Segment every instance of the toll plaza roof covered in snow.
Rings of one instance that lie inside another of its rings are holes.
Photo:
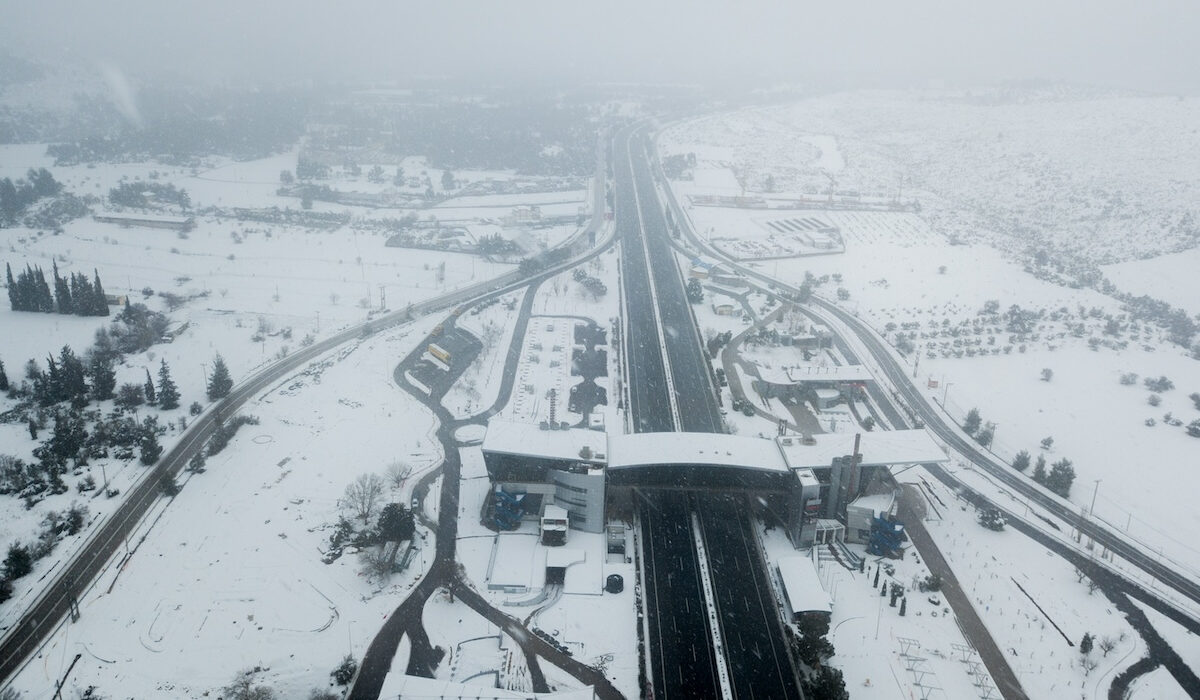
[[[522,423],[493,418],[489,422],[482,446],[483,451],[502,454],[520,455],[553,459],[579,461],[603,465],[608,451],[606,433],[586,429],[572,428],[555,430],[543,429],[538,424]]]
[[[808,382],[829,382],[833,383],[850,382],[865,382],[873,379],[869,371],[862,365],[823,366],[807,365],[767,367],[757,363],[757,368],[762,381],[777,385],[787,385]]]
[[[778,558],[778,567],[785,593],[793,615],[812,612],[832,612],[831,598],[821,585],[814,563],[806,556],[791,556]]]
[[[658,465],[683,465],[729,467],[786,474],[789,468],[773,440],[760,438],[714,433],[667,432],[663,433],[640,433],[609,436],[609,472],[625,469],[652,467]]]
[[[861,433],[859,450],[862,456],[861,464],[865,466],[892,465],[924,463],[942,463],[948,461],[947,455],[924,429],[875,431]],[[807,441],[799,436],[780,437],[775,440],[788,467],[792,469],[823,467],[829,466],[834,458],[854,454],[855,433],[827,433],[813,435]]]

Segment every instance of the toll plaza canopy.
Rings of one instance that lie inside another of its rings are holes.
[[[761,438],[712,433],[667,432],[663,433],[640,433],[609,436],[609,471],[667,465],[721,466],[786,474],[789,468],[774,440]]]
[[[947,454],[924,429],[877,431],[860,433],[859,451],[862,457],[860,464],[864,466],[897,465],[927,463],[942,463],[948,461]],[[830,466],[834,458],[853,454],[855,438],[854,433],[828,433],[814,435],[807,439],[799,437],[783,437],[775,439],[780,451],[789,468],[794,469]]]
[[[873,378],[868,370],[861,365],[819,366],[808,365],[767,367],[758,363],[756,367],[762,380],[770,384],[787,385],[808,382],[826,382],[830,383],[863,382],[871,381]]]

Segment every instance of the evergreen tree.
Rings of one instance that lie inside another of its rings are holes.
[[[3,564],[4,578],[12,580],[25,576],[32,571],[33,559],[29,549],[19,543],[14,542],[9,548]]]
[[[140,405],[144,402],[143,387],[133,383],[124,383],[119,388],[116,393],[114,400],[117,406],[128,409],[133,409]]]
[[[48,405],[59,402],[65,398],[65,394],[63,390],[62,378],[56,361],[51,354],[48,358],[48,368],[46,374],[46,380],[42,394],[42,399],[43,405]]]
[[[110,360],[100,353],[93,352],[89,367],[89,375],[92,381],[92,396],[97,402],[112,399],[116,385],[116,377]]]
[[[1030,466],[1031,457],[1027,450],[1022,450],[1013,458],[1012,467],[1018,471],[1023,472]]]
[[[148,369],[149,368],[145,368],[146,380],[143,386],[143,392],[147,404],[154,405],[157,403],[157,397],[154,384]]]
[[[1085,632],[1085,633],[1079,645],[1079,652],[1084,655],[1090,654],[1093,649],[1094,640],[1091,634]]]
[[[849,700],[850,695],[846,689],[843,675],[841,671],[829,666],[823,666],[803,680],[804,696],[813,700]]]
[[[16,281],[13,276],[10,263],[6,263],[6,283],[10,302],[10,306],[13,311],[19,311],[24,310],[20,297],[20,290]]]
[[[30,434],[32,440],[37,440],[38,434],[38,428],[37,423],[33,417],[28,418],[28,430]]]
[[[0,359],[0,391],[8,391],[9,387],[9,381],[6,373],[4,367],[3,361]]]
[[[412,512],[399,503],[390,503],[383,508],[378,521],[378,531],[380,538],[387,542],[399,542],[407,539],[411,539],[415,531],[415,524]]]
[[[57,308],[59,314],[69,314],[73,313],[73,309],[71,291],[66,281],[60,275],[55,261],[53,265],[54,289]]]
[[[163,450],[158,441],[158,426],[157,421],[153,416],[148,416],[143,423],[141,433],[141,438],[139,442],[141,463],[148,466],[156,463],[161,455]]]
[[[84,446],[87,435],[82,417],[75,413],[60,411],[55,414],[55,423],[52,436],[46,445],[48,452],[47,456],[52,456],[56,464],[65,464],[66,460],[77,456],[80,450]]]
[[[975,434],[975,439],[977,443],[986,448],[991,446],[994,435],[995,426],[991,423],[988,423]]]
[[[976,408],[972,408],[968,413],[962,425],[962,429],[969,435],[974,435],[976,431],[980,428],[982,420],[978,410]]]
[[[39,266],[36,270],[36,286],[38,305],[37,310],[42,312],[51,313],[54,311],[54,304],[53,297],[43,271]]]
[[[1044,456],[1039,454],[1032,475],[1034,481],[1040,484],[1045,484],[1047,476],[1046,471],[1046,461]]]
[[[1071,487],[1076,476],[1075,471],[1070,460],[1064,458],[1051,464],[1051,469],[1044,482],[1046,487],[1064,498],[1068,497]]]
[[[214,360],[213,369],[207,388],[207,395],[210,400],[214,401],[227,397],[232,388],[233,384],[229,371],[221,356],[217,355]]]
[[[179,407],[180,403],[180,395],[177,387],[170,375],[169,368],[164,359],[160,363],[159,376],[158,395],[159,407],[164,410],[172,410]]]
[[[98,275],[98,271],[94,269],[94,280],[92,286],[92,290],[94,297],[94,302],[89,315],[102,316],[109,316],[109,311],[107,297]]]
[[[86,373],[82,362],[73,352],[69,346],[64,346],[60,354],[59,365],[59,371],[61,386],[61,391],[65,399],[70,400],[74,408],[81,408],[87,404],[88,388],[86,381]]]

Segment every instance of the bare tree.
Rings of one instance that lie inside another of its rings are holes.
[[[376,511],[384,489],[384,482],[377,474],[363,474],[348,486],[341,501],[342,507],[349,509],[365,523],[369,522]]]
[[[1117,645],[1117,640],[1109,636],[1105,636],[1099,641],[1098,645],[1106,658],[1107,654],[1115,649]]]
[[[412,470],[411,466],[397,460],[388,466],[387,473],[387,480],[392,490],[401,488]]]

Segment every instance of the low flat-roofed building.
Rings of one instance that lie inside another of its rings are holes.
[[[123,226],[132,226],[167,229],[182,231],[187,231],[193,229],[195,224],[193,217],[144,214],[98,214],[93,216],[94,221],[105,223],[111,223]]]
[[[808,556],[790,556],[778,558],[777,567],[791,616],[794,621],[807,614],[819,614],[830,615],[832,611],[832,601],[829,594],[822,588],[814,562]]]
[[[575,428],[550,430],[534,424],[522,423],[493,418],[489,424],[481,446],[490,479],[511,494],[527,493],[538,494],[551,506],[559,506],[568,513],[570,527],[590,532],[602,532],[605,524],[604,512],[606,487],[607,437],[603,431]]]

